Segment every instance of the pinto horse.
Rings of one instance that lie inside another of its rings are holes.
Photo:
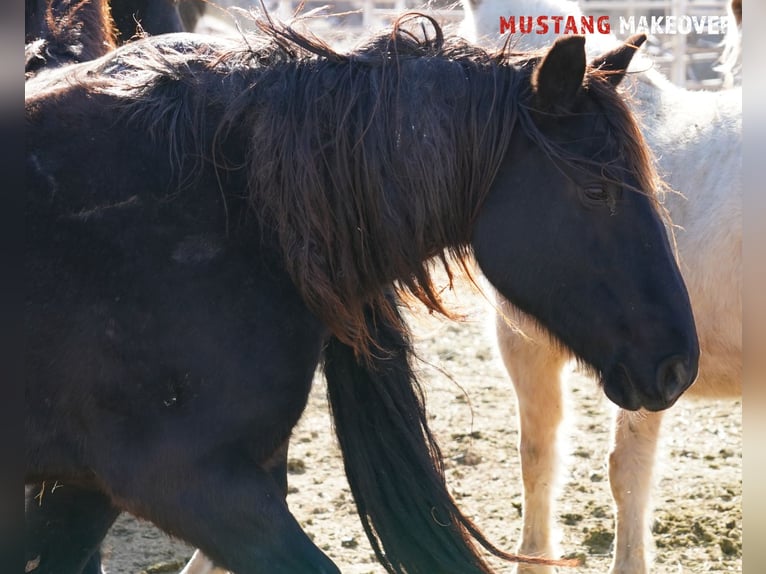
[[[58,519],[27,556],[30,572],[79,574],[120,510],[128,510],[199,548],[216,563],[239,574],[339,571],[302,531],[285,503],[285,456],[290,433],[305,407],[314,369],[323,362],[334,422],[354,500],[373,549],[388,572],[490,572],[476,544],[509,560],[549,561],[506,554],[495,548],[459,510],[446,490],[439,447],[432,438],[409,360],[410,344],[390,289],[411,294],[432,310],[446,313],[430,274],[435,260],[448,268],[472,254],[496,289],[528,313],[603,378],[605,390],[626,408],[664,409],[672,405],[696,377],[699,350],[690,303],[663,226],[656,195],[660,184],[636,124],[616,90],[642,36],[586,64],[583,37],[562,38],[547,53],[511,58],[444,37],[434,20],[417,35],[404,21],[349,54],[280,26],[262,23],[263,34],[243,41],[182,34],[141,39],[91,61],[49,71],[26,82],[27,275],[27,481],[48,485],[35,502],[55,505]]]
[[[691,91],[674,86],[645,59],[636,57],[628,82],[634,97],[629,101],[671,187],[681,193],[667,193],[664,202],[673,219],[681,269],[689,289],[702,348],[698,381],[687,391],[688,396],[719,398],[741,395],[742,357],[742,137],[742,89],[713,92]],[[557,431],[563,420],[563,369],[569,358],[568,352],[534,327],[534,321],[521,313],[501,295],[497,326],[498,347],[517,394],[520,430],[520,454],[524,489],[522,538],[518,552],[556,556],[552,536],[554,486],[558,472]],[[661,412],[634,413],[623,410],[616,415],[609,465],[610,484],[616,507],[616,532],[612,570],[613,574],[646,574],[651,563],[645,550],[650,521],[648,512],[653,466],[662,417]],[[498,16],[507,14],[507,3],[486,0],[474,10],[465,2],[467,14],[461,33],[490,45],[500,39],[497,33]],[[514,3],[515,13],[528,15],[573,16],[579,20],[582,14],[575,3],[561,0],[533,0]],[[554,41],[551,36],[531,34],[514,39],[520,49],[532,49]],[[597,52],[620,44],[613,36],[589,35],[586,46]],[[541,574],[553,571],[550,566],[520,565],[519,572]],[[700,166],[715,164],[715,170],[700,170]]]

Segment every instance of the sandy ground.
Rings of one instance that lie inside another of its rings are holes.
[[[516,444],[518,440],[513,390],[494,348],[491,313],[484,297],[460,284],[458,310],[467,316],[461,323],[417,314],[413,319],[417,351],[421,357],[420,374],[426,386],[430,419],[448,462],[448,481],[459,504],[497,544],[513,551],[520,535],[521,483]],[[741,485],[742,453],[741,406],[740,401],[694,402],[681,400],[665,417],[654,498],[655,573],[741,572]],[[569,376],[570,411],[565,432],[564,460],[558,508],[562,554],[584,556],[585,564],[571,572],[579,574],[604,574],[610,565],[613,517],[606,465],[613,407],[594,382],[573,371]],[[376,574],[385,572],[377,564],[357,518],[328,415],[323,379],[317,377],[308,407],[291,441],[290,507],[309,535],[347,574]],[[118,520],[105,543],[106,571],[112,574],[137,574],[141,572],[177,572],[180,563],[191,555],[192,549],[146,524],[125,515]],[[512,567],[499,563],[498,572],[512,572]]]

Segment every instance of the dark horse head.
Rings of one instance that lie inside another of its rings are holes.
[[[661,185],[652,169],[641,135],[615,90],[643,36],[635,36],[624,45],[586,65],[582,37],[560,38],[533,71],[528,113],[520,116],[528,127],[515,135],[477,220],[472,239],[477,260],[492,284],[514,305],[532,316],[581,360],[599,372],[607,397],[623,408],[658,410],[671,406],[696,377],[699,348],[688,297],[658,210],[657,192]],[[503,215],[515,207],[525,213],[511,222]],[[531,152],[530,140],[547,152]]]

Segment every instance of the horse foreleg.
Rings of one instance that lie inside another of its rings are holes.
[[[164,530],[196,546],[219,567],[241,574],[339,574],[339,570],[302,530],[288,509],[280,488],[272,476],[262,468],[245,465],[243,459],[228,460],[224,457],[217,460],[210,460],[203,466],[180,469],[164,476],[166,485],[178,484],[177,488],[158,490],[154,484],[143,482],[132,485],[130,496],[117,493],[135,513],[150,520]]]
[[[611,570],[611,574],[644,574],[648,572],[645,543],[649,531],[647,521],[652,481],[652,473],[662,416],[661,412],[640,411],[635,413],[621,410],[616,415],[614,443],[609,459],[610,484],[616,507],[616,533],[614,562]]]
[[[518,405],[518,415],[520,427],[519,449],[523,481],[523,528],[522,539],[518,549],[518,553],[535,556],[555,557],[554,546],[551,539],[553,504],[558,467],[557,432],[563,417],[563,405],[561,381],[561,372],[567,357],[545,339],[534,332],[534,328],[526,330],[533,338],[523,335],[507,325],[503,317],[497,316],[497,335],[500,352],[515,389]],[[553,567],[520,564],[517,571],[521,574],[548,574],[554,572]]]
[[[26,572],[37,574],[95,574],[101,571],[98,551],[99,545],[119,513],[107,496],[98,491],[54,482],[45,482],[26,489]]]
[[[272,458],[271,464],[267,465],[269,471],[285,497],[287,496],[287,460],[289,441],[285,441],[282,447],[280,447]],[[198,549],[197,549],[189,561],[184,568],[179,574],[228,574],[228,572],[218,567]]]

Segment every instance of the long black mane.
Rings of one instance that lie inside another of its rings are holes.
[[[518,124],[535,143],[566,162],[588,163],[545,138],[533,121],[530,74],[537,55],[515,58],[474,47],[458,39],[446,39],[437,23],[426,16],[433,32],[412,33],[402,25],[414,16],[406,15],[387,33],[351,52],[341,54],[317,39],[269,22],[260,22],[262,33],[237,45],[227,41],[213,43],[183,36],[172,42],[141,42],[105,61],[83,69],[79,80],[93,91],[117,96],[118,110],[157,138],[169,138],[171,159],[181,184],[193,182],[195,176],[212,163],[217,170],[247,170],[247,198],[263,229],[275,229],[284,263],[307,304],[341,340],[366,355],[370,343],[364,319],[364,307],[370,304],[390,319],[395,317],[380,287],[397,280],[400,291],[412,293],[429,308],[446,314],[431,276],[432,257],[440,256],[449,274],[448,254],[465,265],[473,221],[507,152],[511,135]],[[617,144],[643,190],[657,189],[657,180],[641,142],[641,135],[618,95],[597,72],[590,72],[586,85],[608,111]],[[235,158],[222,150],[245,147]]]

